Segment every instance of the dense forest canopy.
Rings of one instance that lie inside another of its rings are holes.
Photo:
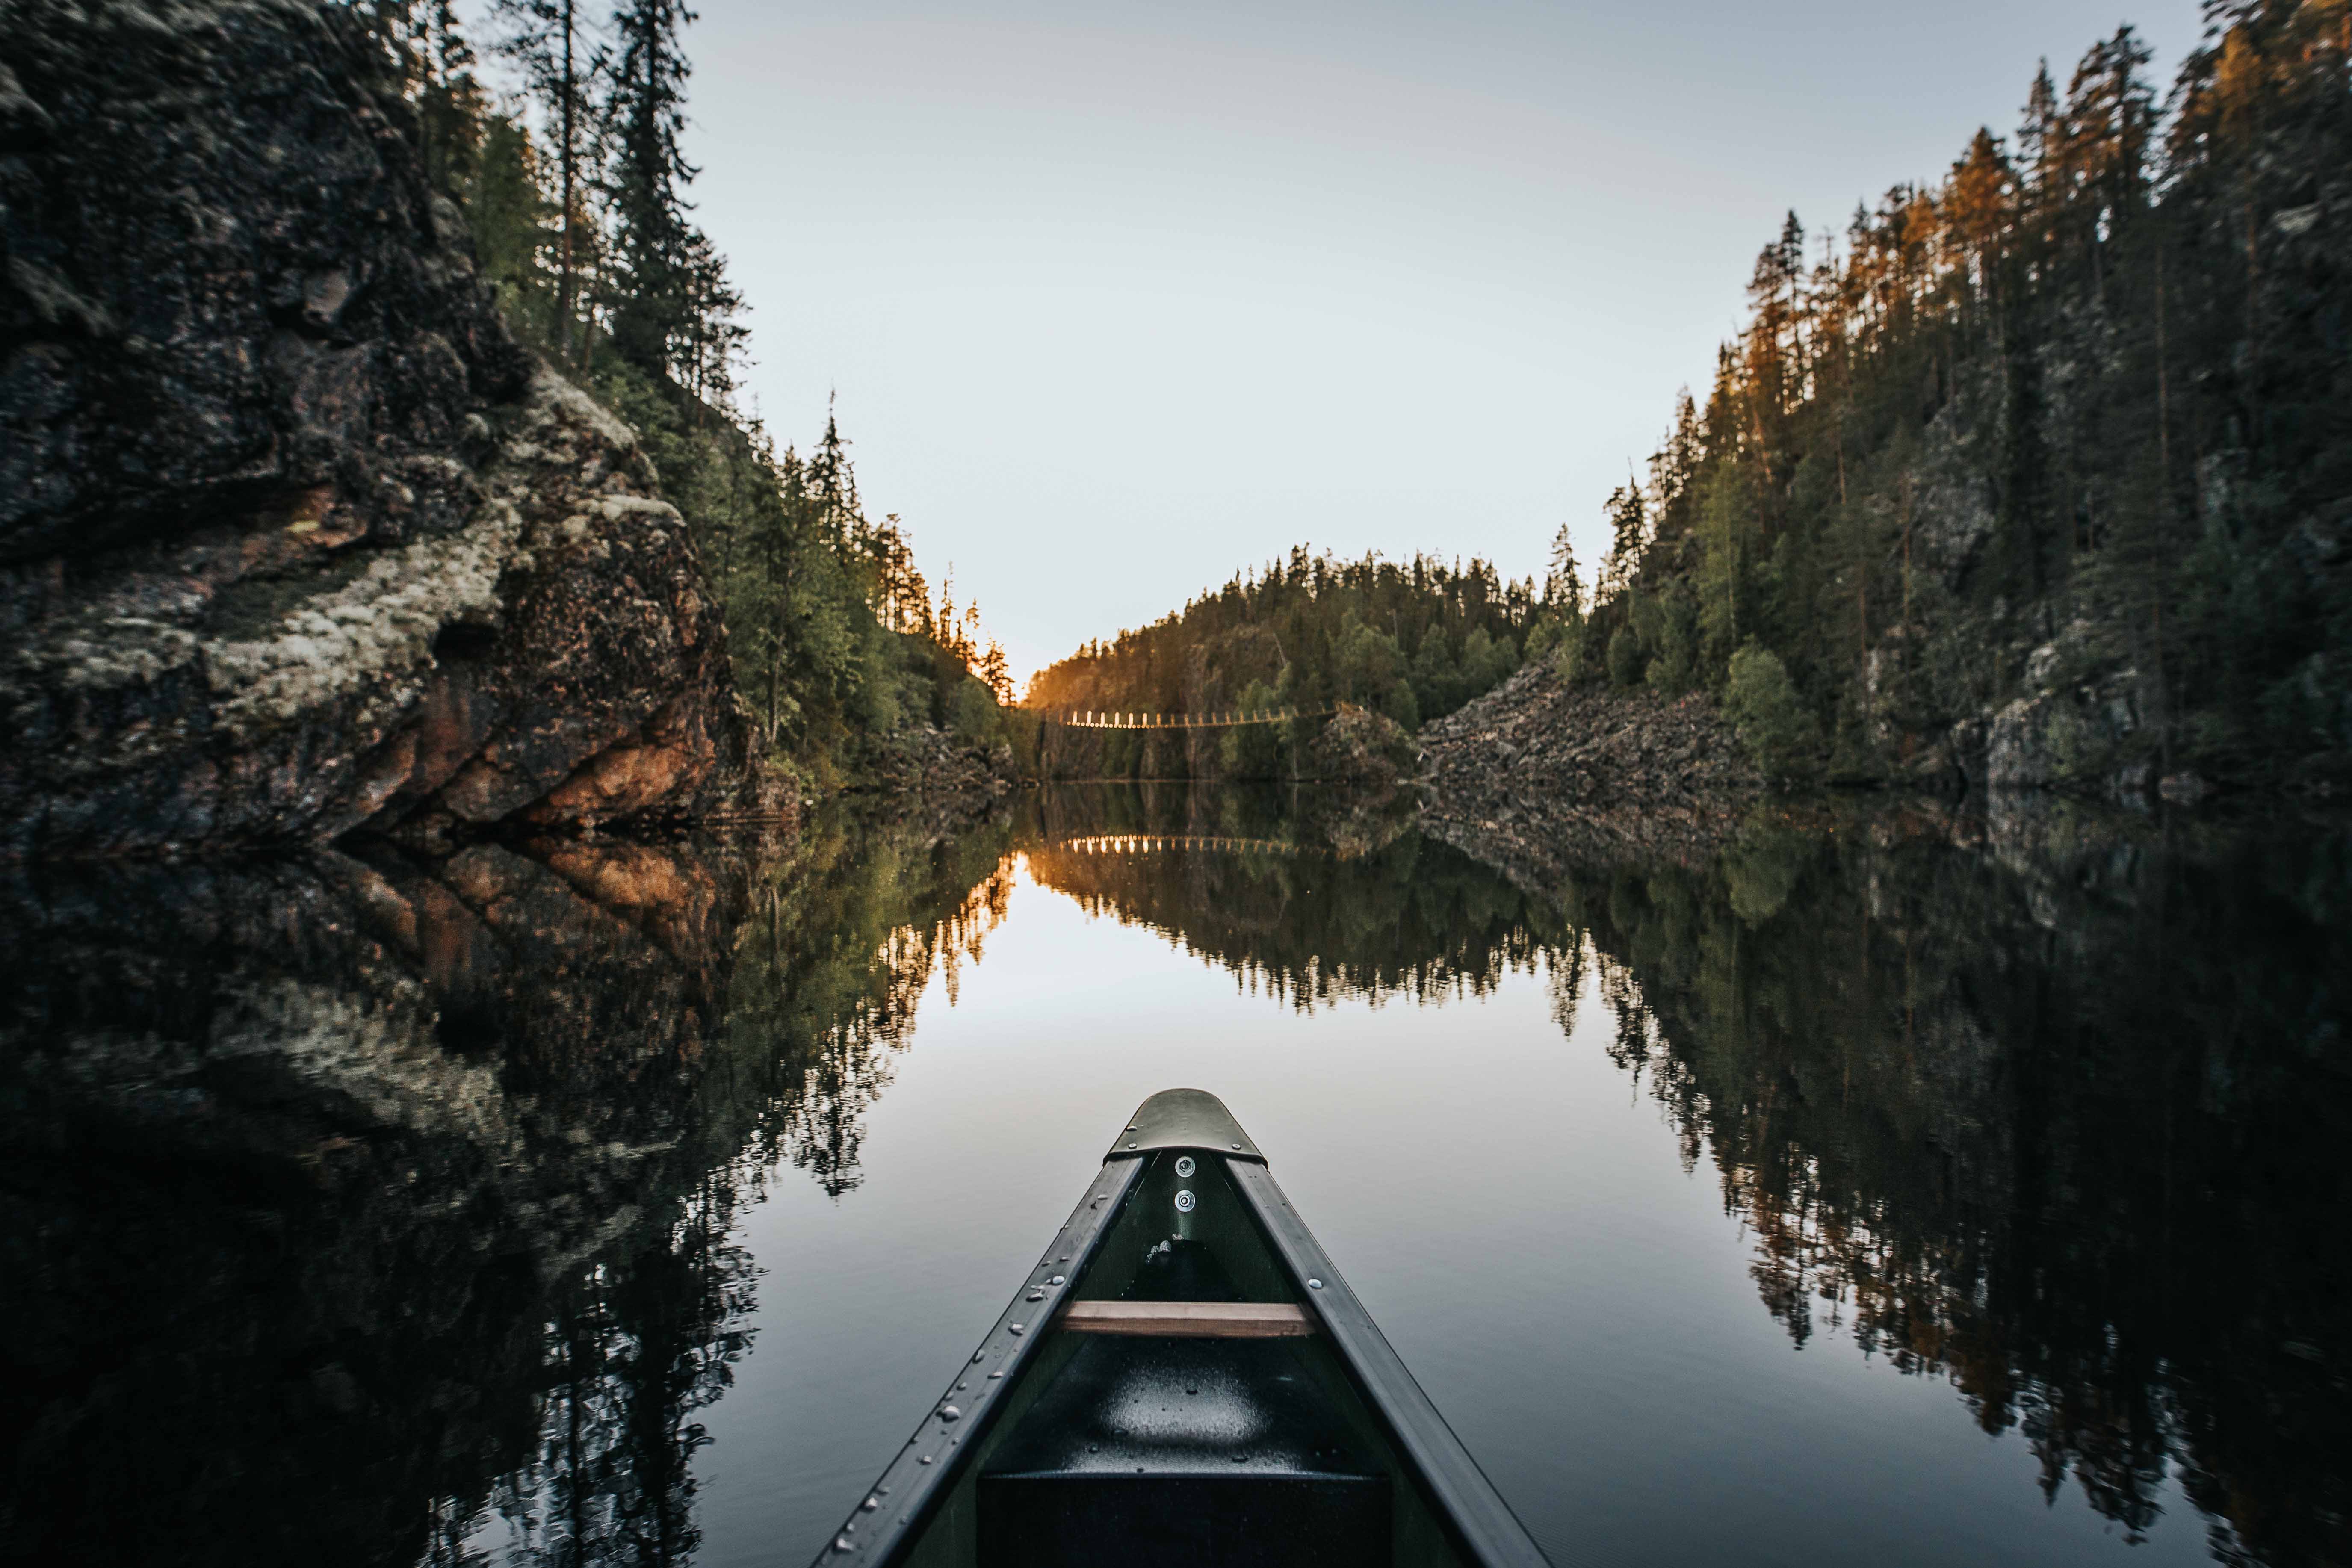
[[[1484,560],[1451,563],[1421,555],[1401,563],[1372,554],[1349,561],[1298,547],[1259,572],[1245,573],[1149,626],[1089,645],[1033,676],[1024,697],[1028,706],[1048,714],[1076,709],[1175,712],[1287,707],[1313,710],[1342,700],[1374,708],[1408,729],[1456,709],[1513,672],[1528,653],[1545,653],[1574,596],[1572,567],[1544,583],[1506,580]]]
[[[687,193],[697,173],[681,150],[691,65],[681,37],[695,14],[678,0],[614,0],[608,14],[571,0],[493,0],[489,33],[494,56],[510,68],[515,91],[495,93],[449,0],[352,0],[352,6],[414,109],[430,176],[466,212],[482,269],[517,335],[636,426],[658,468],[666,494],[689,522],[724,608],[739,688],[777,753],[809,784],[829,787],[858,779],[876,738],[925,721],[980,742],[1005,739],[1012,686],[1002,650],[980,631],[978,606],[955,605],[950,584],[933,595],[898,516],[870,517],[860,499],[847,442],[832,418],[807,456],[776,445],[736,397],[749,332],[723,258],[694,221]]]
[[[2021,697],[2076,684],[2104,702],[2102,766],[2147,763],[2258,777],[2352,749],[2352,611],[2345,535],[2352,521],[2352,6],[2344,0],[2211,0],[2208,31],[2162,105],[2144,73],[2151,54],[2127,26],[2091,47],[2062,88],[2045,67],[2034,77],[2014,136],[1979,130],[1939,183],[1895,185],[1836,234],[1809,232],[1793,215],[1756,260],[1746,329],[1724,347],[1704,403],[1685,396],[1643,481],[1615,493],[1597,608],[1562,648],[1565,673],[1664,689],[1724,689],[1762,750],[1795,773],[1820,763],[1862,775],[1897,770],[1958,723],[1984,721]]]

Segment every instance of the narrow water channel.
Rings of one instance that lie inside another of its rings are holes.
[[[1138,1101],[1178,1084],[1223,1096],[1420,1382],[1557,1563],[2329,1563],[2352,1551],[2352,1257],[2341,1240],[2352,1130],[2352,837],[2327,823],[2152,821],[2042,806],[1981,816],[1916,805],[1763,808],[1662,837],[1606,823],[1538,864],[1491,865],[1386,813],[1319,797],[1161,788],[1051,791],[958,831],[827,816],[781,844],[482,847],[433,867],[372,853],[231,868],[25,874],[0,887],[0,1322],[12,1363],[0,1403],[9,1455],[0,1557],[60,1561],[797,1564],[813,1556],[997,1313]]]

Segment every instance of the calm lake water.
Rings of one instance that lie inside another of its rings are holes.
[[[380,852],[226,868],[21,872],[0,881],[0,1560],[226,1563],[800,1564],[815,1553],[1001,1309],[1139,1100],[1179,1084],[1222,1095],[1412,1370],[1556,1563],[2329,1563],[2352,1557],[2352,835],[2323,822],[2112,819],[2047,805],[1977,816],[1921,804],[1768,808],[1643,844],[1604,821],[1538,865],[1491,866],[1387,813],[1317,796],[1166,788],[1051,791],[959,832],[825,816],[782,845],[482,847],[434,867]]]

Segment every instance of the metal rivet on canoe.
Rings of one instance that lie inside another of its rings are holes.
[[[1055,1274],[1046,1282],[1050,1285],[1057,1287],[1065,1283],[1066,1276],[1059,1274]]]
[[[1043,1289],[1034,1289],[1028,1292],[1025,1299],[1029,1301],[1034,1302],[1042,1300],[1045,1297],[1045,1292]]]
[[[845,1533],[837,1537],[834,1543],[834,1550],[840,1552],[847,1552],[856,1550],[856,1545]]]
[[[967,1388],[968,1384],[963,1382],[960,1382],[955,1386],[958,1391],[961,1391]]]
[[[940,1407],[939,1414],[942,1422],[953,1422],[960,1419],[962,1414],[958,1406],[950,1404]]]
[[[1229,1145],[1231,1149],[1237,1152],[1241,1150],[1242,1144],[1238,1142],[1234,1142]]]
[[[1175,1173],[1181,1178],[1189,1178],[1193,1174],[1197,1167],[1195,1163],[1190,1155],[1179,1157],[1175,1164]]]
[[[1024,1333],[1024,1325],[1018,1323],[1009,1324],[1009,1331],[1015,1336]]]
[[[1060,1262],[1066,1263],[1070,1260],[1070,1255],[1060,1255],[1056,1260]]]
[[[1135,1141],[1130,1140],[1127,1146],[1129,1151],[1133,1151],[1139,1149],[1139,1143]]]
[[[1318,1279],[1311,1278],[1307,1281],[1310,1289],[1320,1289],[1324,1288],[1323,1282]]]
[[[992,1372],[989,1375],[990,1380],[999,1380],[1003,1377],[1003,1373],[1001,1370]]]
[[[931,1456],[921,1456],[919,1462],[923,1465],[928,1465],[932,1464],[933,1460]]]
[[[878,1497],[869,1496],[861,1506],[865,1511],[876,1511],[880,1506]]]

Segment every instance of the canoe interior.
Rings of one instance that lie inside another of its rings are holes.
[[[1390,1563],[1399,1568],[1467,1568],[1381,1421],[1323,1335],[1210,1332],[1176,1335],[1065,1331],[1051,1322],[938,1506],[898,1560],[915,1568],[1044,1568],[1116,1562],[1123,1568],[1292,1568]],[[1306,1303],[1307,1287],[1284,1268],[1220,1154],[1165,1150],[1150,1152],[1083,1272],[1069,1281],[1065,1299],[1075,1301]]]

